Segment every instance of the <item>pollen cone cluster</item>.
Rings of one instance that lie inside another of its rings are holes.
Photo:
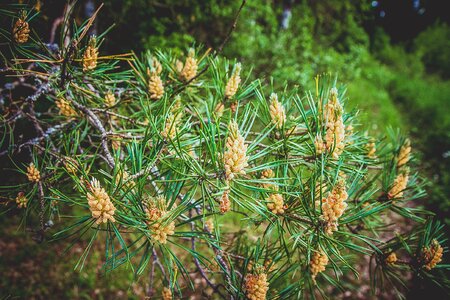
[[[15,23],[13,29],[13,37],[16,43],[20,44],[25,43],[28,41],[30,31],[28,21],[27,23],[23,17],[20,17]]]
[[[386,258],[385,261],[386,263],[392,265],[396,263],[397,261],[397,257],[395,252],[391,252]]]
[[[79,166],[78,162],[74,159],[70,157],[66,156],[64,159],[63,163],[65,168],[66,168],[69,173],[75,174],[77,171]]]
[[[229,198],[229,191],[224,191],[220,200],[220,209],[221,213],[225,213],[228,212],[231,208],[231,202]]]
[[[225,107],[225,105],[221,102],[219,102],[216,106],[214,110],[215,113],[218,118],[222,117]]]
[[[408,138],[400,149],[398,157],[397,167],[399,168],[405,165],[409,162],[410,158],[411,148],[409,139]]]
[[[329,101],[325,107],[324,119],[326,128],[325,144],[326,148],[333,156],[333,158],[338,158],[343,151],[345,146],[345,126],[343,122],[343,110],[338,98],[337,97],[337,88],[332,88],[330,92],[331,96]]]
[[[314,282],[317,275],[325,270],[329,260],[328,259],[327,255],[323,252],[323,249],[313,253],[310,263],[310,265],[311,275]]]
[[[150,98],[154,100],[158,100],[161,99],[164,94],[164,87],[162,79],[161,79],[160,75],[162,71],[162,66],[159,61],[155,58],[153,58],[152,63],[152,68],[147,70],[147,73],[149,78],[148,85],[148,89],[150,94]]]
[[[242,175],[246,174],[245,169],[248,165],[248,158],[246,154],[247,148],[244,139],[240,133],[236,122],[233,121],[228,125],[229,133],[226,143],[226,150],[223,157],[226,175],[226,180],[232,180],[238,175]]]
[[[106,107],[111,107],[115,105],[116,101],[116,99],[113,92],[109,91],[105,94],[104,101]]]
[[[377,158],[376,151],[376,145],[374,141],[370,141],[366,146],[367,151],[367,157],[372,159],[376,159]]]
[[[66,117],[76,116],[77,114],[76,112],[69,103],[68,101],[63,98],[57,98],[59,99],[55,100],[55,103],[59,110],[60,115],[62,115]]]
[[[239,85],[241,81],[240,75],[241,69],[241,65],[240,63],[236,63],[234,70],[232,74],[227,83],[225,90],[225,97],[228,98],[232,98],[236,93],[239,87]]]
[[[33,163],[31,163],[27,168],[27,172],[26,174],[29,181],[34,182],[39,182],[41,178],[39,170],[37,169]]]
[[[272,194],[265,200],[269,203],[267,203],[267,207],[272,213],[277,214],[283,214],[285,210],[284,204],[284,200],[282,195],[277,193],[273,194]]]
[[[164,287],[162,291],[162,299],[165,300],[172,300],[172,293],[170,289],[166,287]]]
[[[260,274],[247,274],[245,277],[245,289],[248,299],[253,300],[265,300],[269,285],[266,274],[262,272],[258,273]]]
[[[406,189],[409,178],[408,170],[406,169],[405,171],[397,175],[397,176],[394,180],[393,184],[388,194],[388,198],[390,199],[399,198],[403,197],[404,191]]]
[[[162,136],[166,139],[173,139],[176,137],[177,127],[181,118],[181,113],[170,113],[167,118],[165,124],[164,128],[161,133]]]
[[[105,189],[101,187],[100,182],[93,177],[88,188],[87,197],[88,202],[93,218],[96,219],[96,224],[106,223],[108,221],[115,222],[114,214],[116,209],[111,200]]]
[[[272,93],[270,97],[270,101],[269,110],[271,118],[273,124],[275,124],[278,129],[282,128],[286,120],[286,115],[285,110],[282,104],[278,101],[278,97],[276,93]]]
[[[15,200],[19,208],[26,208],[28,200],[23,192],[19,192]]]
[[[131,189],[137,184],[133,181],[135,180],[130,179],[131,176],[130,175],[127,171],[121,171],[117,174],[116,178],[116,182],[115,180],[116,185],[119,185],[120,183],[126,187]]]
[[[442,261],[443,251],[443,247],[441,246],[437,240],[433,240],[430,247],[428,248],[424,248],[423,251],[423,259],[425,264],[424,267],[425,269],[430,270],[434,268],[438,263]]]
[[[264,183],[260,184],[266,189],[268,189],[270,188],[274,190],[278,190],[278,186],[273,184],[269,182],[267,182],[267,180],[275,177],[275,174],[273,170],[271,169],[266,169],[261,172],[261,176],[260,179],[264,180]]]
[[[213,219],[210,218],[206,220],[205,225],[205,229],[210,232],[213,232],[214,230],[214,223]]]
[[[166,199],[161,196],[157,196],[159,197],[149,199],[145,211],[147,218],[147,223],[151,232],[151,236],[153,240],[162,244],[166,244],[168,236],[173,235],[175,228],[175,221],[168,221],[167,219],[171,212],[167,210],[167,206]]]
[[[325,152],[326,148],[326,146],[320,134],[315,137],[314,144],[316,152],[316,154],[320,155],[321,154]]]
[[[327,198],[322,199],[322,214],[323,218],[326,222],[325,230],[327,234],[331,235],[335,231],[338,229],[338,220],[343,214],[347,206],[346,201],[348,197],[345,186],[345,180],[341,178],[337,183]]]
[[[98,54],[98,50],[96,46],[96,38],[95,36],[91,36],[87,47],[83,55],[83,71],[85,72],[90,71],[96,68],[97,64]]]
[[[176,61],[176,68],[180,76],[183,81],[188,81],[195,77],[197,75],[198,65],[197,59],[195,57],[195,53],[194,49],[191,48],[188,53],[188,55],[184,64],[180,61]]]

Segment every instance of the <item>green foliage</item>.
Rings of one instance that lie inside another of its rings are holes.
[[[33,96],[16,99],[6,96],[6,107],[16,109],[20,117],[2,116],[2,131],[9,156],[21,149],[30,149],[31,158],[43,176],[41,182],[2,187],[10,212],[23,214],[24,223],[34,219],[38,239],[51,236],[54,240],[65,239],[73,246],[82,241],[83,248],[75,267],[81,271],[90,265],[90,255],[100,244],[104,273],[127,268],[135,279],[149,275],[149,295],[167,286],[176,296],[187,296],[202,289],[219,297],[239,299],[248,293],[247,274],[268,273],[269,299],[315,298],[327,294],[330,289],[343,289],[352,286],[349,278],[359,276],[357,267],[369,256],[373,293],[389,286],[399,298],[405,290],[404,273],[434,281],[448,291],[448,282],[444,279],[448,265],[442,263],[432,270],[425,270],[424,250],[436,240],[444,247],[446,239],[442,225],[433,220],[432,213],[412,203],[425,197],[426,181],[416,172],[414,158],[408,167],[397,164],[406,138],[395,130],[386,137],[366,134],[367,123],[381,124],[373,132],[390,124],[410,128],[397,118],[400,110],[393,105],[391,99],[401,100],[407,108],[414,106],[419,112],[430,111],[447,93],[447,83],[422,81],[424,67],[415,61],[419,54],[410,54],[399,47],[383,46],[377,53],[378,61],[368,51],[368,35],[361,29],[359,16],[367,10],[367,4],[353,4],[349,1],[301,2],[292,12],[301,17],[292,22],[290,31],[278,31],[277,14],[280,8],[267,1],[251,1],[243,14],[237,29],[224,54],[243,62],[242,81],[234,97],[226,98],[224,93],[236,62],[199,47],[189,57],[186,46],[195,40],[216,46],[226,34],[233,15],[240,3],[235,1],[225,5],[220,1],[195,5],[181,1],[167,1],[156,7],[144,1],[130,1],[120,13],[138,38],[142,43],[137,46],[153,49],[141,55],[103,56],[102,47],[112,43],[104,32],[98,36],[100,54],[97,67],[91,72],[83,72],[83,56],[88,46],[89,21],[73,25],[69,43],[64,46],[64,33],[59,40],[60,52],[52,52],[33,34],[30,42],[22,46],[14,45],[7,66],[28,85],[36,87]],[[244,173],[228,178],[225,156],[230,146],[229,137],[238,135],[230,126],[235,121],[247,148],[238,152],[249,158]],[[345,190],[347,206],[331,234],[321,201],[337,190]],[[114,219],[100,225],[88,197],[94,193],[108,196],[115,208]],[[288,117],[277,127],[273,120],[270,95],[275,92]],[[21,140],[12,129],[21,122],[25,122],[37,130],[37,140]],[[186,63],[188,57],[197,59],[197,77],[185,79],[177,61]],[[329,260],[325,271],[313,275],[311,260],[321,250]],[[346,126],[343,152],[338,154],[340,132],[330,132],[333,115]],[[165,91],[160,99],[152,98],[149,83],[155,73],[162,81]],[[406,187],[401,194],[392,194],[394,184],[401,174],[409,174]],[[29,200],[27,207],[18,212],[14,200],[19,192],[24,192]],[[61,97],[77,113],[66,117],[60,109]],[[273,195],[283,198],[282,213],[273,213]],[[339,78],[349,82],[347,87],[341,86],[325,72],[338,71]],[[443,109],[432,127],[448,127]],[[393,234],[392,224],[406,221],[410,227]],[[168,231],[167,244],[158,236],[159,230],[173,226],[174,232]],[[232,209],[223,215],[223,196],[229,196]],[[356,107],[378,111],[360,119]],[[387,264],[386,257],[394,251],[401,258],[397,263]],[[55,221],[62,216],[58,229],[46,228],[44,221]],[[326,115],[330,105],[336,105],[336,99],[345,108]],[[318,137],[328,140],[327,151],[319,151]],[[25,165],[14,161],[19,175],[25,180]],[[110,91],[115,97],[115,103],[109,105],[104,98]],[[274,172],[274,178],[261,177],[268,168]],[[368,155],[372,142],[376,148],[376,157]],[[155,219],[150,218],[151,208],[162,214]],[[194,279],[203,278],[208,285],[199,286]],[[109,48],[131,49],[133,43]],[[419,126],[425,124],[424,114],[418,114]],[[106,8],[113,11],[117,2],[112,1]],[[162,15],[141,23],[149,15]],[[103,190],[96,186],[93,178],[98,179]],[[161,63],[161,72],[157,71],[156,59]],[[219,110],[220,104],[224,105],[223,116]]]

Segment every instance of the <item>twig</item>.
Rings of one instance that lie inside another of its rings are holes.
[[[72,100],[72,102],[76,108],[83,112],[84,114],[88,116],[88,120],[101,134],[101,142],[102,148],[106,157],[108,165],[112,168],[114,168],[115,164],[114,159],[110,151],[107,143],[108,137],[107,133],[102,123],[98,117],[89,109],[83,105],[77,102]]]
[[[200,274],[205,280],[210,287],[224,299],[226,299],[226,297],[219,291],[218,286],[211,282],[204,271],[198,259],[195,255],[193,255],[194,262]],[[191,248],[194,254],[196,251],[195,240],[195,239],[194,235],[191,238]],[[195,230],[195,223],[196,222],[192,221],[190,222],[191,226],[191,231],[194,232]],[[189,217],[192,218],[192,212],[193,211],[189,210]]]

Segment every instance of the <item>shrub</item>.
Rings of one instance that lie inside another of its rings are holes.
[[[105,248],[103,269],[108,272],[127,264],[137,277],[149,272],[149,296],[160,294],[167,298],[185,296],[192,292],[229,299],[306,298],[318,296],[333,288],[343,289],[349,274],[359,275],[355,265],[369,259],[374,291],[384,282],[400,295],[405,272],[448,286],[439,271],[448,267],[441,263],[445,240],[442,226],[433,220],[430,212],[412,205],[424,195],[423,182],[416,171],[408,140],[394,131],[382,140],[367,136],[358,125],[354,114],[346,111],[344,89],[328,77],[316,77],[315,89],[303,95],[295,88],[273,90],[258,80],[250,80],[248,67],[221,57],[219,52],[194,48],[186,49],[183,56],[163,51],[146,52],[141,56],[129,54],[103,56],[101,47],[107,36],[89,37],[87,33],[95,16],[73,29],[71,36],[62,34],[58,50],[52,50],[32,34],[26,41],[9,41],[14,59],[7,62],[6,71],[17,77],[3,90],[2,129],[5,140],[1,156],[29,150],[29,162],[13,161],[22,180],[19,185],[2,187],[9,208],[22,215],[29,224],[38,224],[36,239],[86,239],[87,243],[76,267],[82,269],[94,243],[101,243]],[[13,130],[24,123],[34,128],[35,137],[24,140]],[[399,232],[385,232],[393,221],[407,219],[411,226]],[[30,88],[31,95],[15,98],[21,88]],[[33,28],[32,20],[25,17],[21,20]],[[56,221],[61,224],[60,230],[51,229]]]

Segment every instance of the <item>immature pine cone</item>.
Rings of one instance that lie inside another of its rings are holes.
[[[76,111],[72,108],[68,101],[67,101],[63,98],[58,98],[55,102],[56,106],[58,107],[59,111],[60,114],[66,117],[76,116],[77,115]]]
[[[127,188],[131,189],[137,184],[133,181],[135,180],[130,180],[130,174],[126,171],[121,171],[117,174],[115,182],[118,186],[120,183],[126,187]]]
[[[284,200],[282,195],[277,193],[276,194],[272,194],[265,200],[269,202],[268,204],[267,202],[267,208],[272,211],[271,212],[275,214],[279,214],[279,215],[284,213]]]
[[[246,173],[244,169],[248,166],[248,158],[246,154],[247,149],[247,145],[245,145],[245,142],[239,131],[237,123],[233,121],[228,126],[229,130],[229,134],[226,143],[226,150],[223,157],[226,175],[226,180],[232,180],[236,175],[240,174],[244,175]]]
[[[392,265],[396,263],[397,261],[397,257],[395,252],[391,252],[386,258],[385,261],[386,263]]]
[[[27,168],[27,176],[29,181],[34,182],[39,182],[41,178],[39,170],[37,169],[33,163],[31,163]]]
[[[96,46],[96,38],[95,36],[91,36],[89,41],[88,46],[84,53],[83,58],[83,71],[86,72],[95,69],[97,65],[98,54],[98,50]]]
[[[20,17],[16,22],[14,25],[13,30],[13,37],[16,43],[20,44],[25,43],[28,41],[30,31],[28,22],[25,21],[24,17]]]
[[[147,223],[151,231],[151,236],[153,240],[162,244],[167,244],[167,237],[174,234],[175,225],[175,221],[167,222],[167,218],[169,214],[167,210],[167,206],[165,197],[160,196],[158,197],[149,199],[148,206],[145,210],[148,219]]]
[[[377,158],[376,153],[376,144],[373,142],[371,142],[367,144],[367,151],[368,149],[367,157],[372,159],[376,159]]]
[[[218,118],[221,118],[223,114],[225,107],[225,105],[221,102],[219,102],[216,106],[214,110],[215,113]]]
[[[65,156],[63,162],[64,166],[67,170],[70,173],[74,174],[77,172],[78,168],[78,163],[75,159]]]
[[[176,136],[177,128],[179,121],[181,117],[181,113],[176,114],[170,113],[167,118],[165,124],[165,126],[161,134],[165,139],[174,139]]]
[[[164,87],[163,82],[160,76],[160,75],[162,71],[162,66],[159,61],[155,58],[153,58],[152,63],[152,70],[148,69],[147,72],[149,78],[148,85],[148,89],[150,94],[150,98],[154,100],[157,100],[161,99],[164,93]]]
[[[319,155],[323,153],[325,151],[326,147],[325,143],[323,141],[322,137],[319,135],[318,134],[315,138],[314,143],[316,151],[316,154]]]
[[[411,148],[409,139],[407,139],[401,148],[399,153],[398,158],[397,167],[399,168],[407,164],[410,158]]]
[[[318,251],[313,253],[310,263],[310,269],[312,274],[312,278],[315,283],[315,279],[319,273],[325,271],[326,267],[328,263],[328,258],[326,254],[321,249]]]
[[[115,222],[114,214],[116,209],[111,201],[109,196],[106,192],[104,188],[101,187],[100,183],[97,179],[93,178],[92,179],[86,196],[88,201],[93,218],[96,219],[96,224],[106,223],[108,221]]]
[[[248,299],[253,300],[264,300],[266,299],[266,295],[269,287],[269,284],[267,280],[267,275],[262,272],[258,274],[247,274],[245,277],[245,288]]]
[[[273,123],[275,124],[278,129],[282,128],[286,120],[286,115],[285,110],[282,104],[278,101],[278,97],[276,93],[272,93],[270,97],[270,104],[269,109],[272,122]]]
[[[439,243],[437,240],[433,240],[430,247],[428,248],[423,247],[423,259],[425,263],[424,268],[428,270],[429,271],[435,267],[438,263],[442,261],[443,252],[443,248]]]
[[[162,291],[162,299],[165,300],[172,300],[172,293],[170,289],[166,287],[164,287]]]
[[[221,198],[220,203],[220,210],[222,214],[228,212],[231,208],[231,202],[229,198],[229,191],[224,191]]]
[[[332,88],[330,92],[331,96],[330,101],[326,104],[325,109],[325,113],[324,117],[326,128],[325,144],[328,151],[333,154],[333,158],[337,159],[342,152],[345,146],[345,126],[343,122],[343,110],[341,105],[337,97],[338,93],[336,88]]]
[[[406,189],[409,178],[408,170],[405,171],[397,175],[391,188],[388,194],[388,198],[390,199],[399,198],[403,197],[404,190]]]
[[[194,49],[191,48],[188,53],[188,57],[186,59],[184,66],[181,62],[177,61],[177,68],[179,71],[182,80],[184,81],[188,81],[195,77],[197,75],[198,65],[197,59],[195,57],[195,53]]]
[[[330,235],[338,229],[338,220],[343,214],[347,206],[346,201],[348,197],[345,186],[345,179],[340,179],[335,186],[327,198],[322,199],[322,216],[326,222],[326,226],[325,230],[328,235]]]
[[[115,105],[116,101],[114,93],[113,93],[110,91],[108,91],[105,96],[104,101],[106,107],[111,107]]]
[[[261,172],[261,176],[260,179],[267,180],[275,177],[275,174],[273,170],[271,169],[266,169]],[[278,186],[265,181],[265,182],[261,184],[263,188],[267,189],[271,188],[274,190],[278,190]]]
[[[213,232],[214,230],[214,223],[213,219],[210,218],[206,220],[205,223],[205,229],[209,232]]]
[[[225,90],[225,97],[228,98],[232,98],[236,93],[239,87],[239,85],[241,81],[240,75],[241,69],[241,65],[240,63],[236,63],[234,70],[232,74],[227,83]]]
[[[15,200],[19,208],[26,208],[28,200],[23,192],[19,192]]]

